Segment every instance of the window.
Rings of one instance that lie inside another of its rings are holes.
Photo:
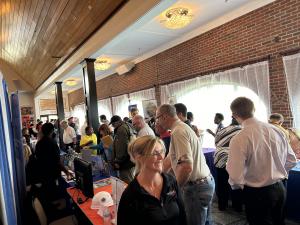
[[[85,104],[80,104],[82,105],[76,105],[74,108],[73,113],[72,111],[72,116],[78,118],[78,123],[79,129],[85,124],[86,120],[86,115]]]
[[[194,122],[199,128],[205,130],[208,128],[214,131],[217,126],[212,122],[216,113],[222,113],[225,118],[224,124],[225,126],[229,125],[231,118],[230,103],[237,97],[244,96],[253,100],[256,108],[256,117],[261,120],[266,121],[267,116],[270,112],[270,99],[268,62],[265,61],[242,67],[239,67],[229,70],[199,77],[192,79],[161,86],[161,100],[162,104],[166,103],[173,104],[176,102],[185,104],[189,111],[193,112],[195,121]],[[204,138],[203,147],[214,147],[214,140],[213,136],[206,133]]]
[[[106,98],[108,99],[99,100],[98,103],[98,112],[99,116],[104,114],[107,118],[107,120],[110,120],[111,116],[112,117],[111,100],[110,98]]]
[[[128,117],[129,113],[128,112],[128,107],[129,103],[128,96],[126,93],[125,95],[123,95],[115,97],[112,98],[113,106],[113,115],[117,115],[121,117],[121,118]]]
[[[216,126],[214,123],[214,119],[215,113],[222,113],[224,116],[224,120],[223,122],[224,126],[228,126],[231,122],[231,115],[230,105],[233,100],[238,97],[243,96],[250,98],[254,102],[256,110],[255,113],[255,117],[263,121],[267,121],[267,108],[261,99],[253,91],[248,88],[235,85],[224,84],[224,85],[219,84],[215,85],[204,86],[200,88],[190,91],[175,100],[179,103],[183,103],[187,106],[188,110],[194,114],[194,123],[199,129],[203,130],[204,136],[203,143],[203,147],[215,147],[214,142],[213,136],[206,132],[206,129],[210,129],[214,132],[216,130]]]
[[[300,87],[299,89],[300,81],[300,53],[294,55],[283,57],[284,67],[287,80],[288,91],[290,102],[291,109],[293,117],[293,127],[294,127],[298,130],[300,130]]]

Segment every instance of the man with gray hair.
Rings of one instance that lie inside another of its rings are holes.
[[[285,136],[288,140],[290,143],[289,133],[286,129],[282,127],[283,121],[284,123],[284,118],[282,114],[278,113],[274,113],[270,115],[269,118],[268,122],[271,124],[272,124],[280,129],[285,135]]]
[[[140,115],[135,115],[132,120],[132,124],[137,132],[138,132],[137,137],[141,137],[143,136],[150,135],[155,136],[154,132],[144,120],[144,118]]]
[[[156,122],[166,130],[171,129],[171,140],[169,153],[167,157],[164,161],[164,170],[168,172],[171,168],[175,174],[177,182],[182,188],[188,223],[190,225],[197,225],[212,224],[210,213],[211,204],[215,185],[214,180],[207,165],[202,149],[201,144],[194,131],[177,117],[176,110],[174,106],[168,104],[164,104],[157,109],[156,116]]]
[[[288,177],[289,170],[296,165],[296,157],[282,131],[270,124],[259,121],[254,118],[254,105],[252,101],[245,97],[239,97],[232,102],[230,107],[232,112],[232,116],[242,125],[242,130],[231,139],[229,147],[230,149],[226,169],[229,175],[229,182],[233,189],[243,189],[243,194],[246,210],[247,219],[250,225],[263,225],[267,224],[280,225],[284,225],[284,208],[286,196],[286,189],[281,181]]]
[[[63,120],[60,124],[64,131],[63,132],[63,142],[65,145],[65,149],[68,150],[70,148],[74,149],[76,144],[77,139],[76,138],[76,133],[74,128],[70,126],[69,126],[67,121]]]

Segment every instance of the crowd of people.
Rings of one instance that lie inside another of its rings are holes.
[[[216,188],[219,210],[226,210],[229,206],[229,199],[231,199],[233,208],[240,213],[245,206],[245,212],[250,225],[279,224],[284,225],[286,189],[284,183],[288,177],[288,173],[300,157],[300,143],[299,138],[293,129],[286,129],[282,127],[283,121],[282,115],[277,113],[270,115],[269,123],[265,123],[254,118],[254,104],[249,98],[240,97],[231,102],[232,120],[231,125],[224,127],[223,122],[224,116],[220,113],[216,113],[214,122],[217,126],[215,132],[208,129],[208,133],[214,136],[216,149],[214,157],[214,162],[217,173],[215,179],[211,174],[202,149],[202,144],[199,137],[203,131],[193,124],[193,113],[189,112],[184,104],[178,103],[174,105],[166,104],[159,106],[151,118],[145,119],[136,108],[131,109],[131,117],[122,119],[119,115],[113,115],[109,122],[104,114],[100,116],[100,126],[96,134],[91,126],[87,126],[80,132],[78,127],[72,118],[59,124],[63,132],[63,150],[74,149],[78,152],[90,148],[95,150],[93,154],[100,154],[110,167],[110,175],[117,176],[129,185],[122,196],[119,206],[118,215],[118,224],[178,224],[199,225],[212,224],[211,211],[211,206]],[[58,124],[46,123],[40,125],[33,134],[28,130],[23,129],[24,146],[30,146],[30,138],[35,135],[38,139],[34,152],[35,164],[42,169],[43,173],[38,173],[32,176],[29,163],[28,183],[40,183],[46,194],[55,189],[57,179],[60,175],[60,171],[64,171],[68,177],[72,176],[61,162],[56,132]],[[26,161],[30,161],[30,149],[27,148]],[[48,200],[54,196],[47,195]]]

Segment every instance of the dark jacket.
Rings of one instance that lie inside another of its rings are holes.
[[[163,174],[163,186],[160,200],[152,196],[141,187],[138,182],[136,178],[130,183],[122,195],[119,206],[118,211],[118,225],[178,225],[186,225],[186,215],[184,209],[182,197],[176,181],[174,177],[168,174]]]
[[[117,163],[120,167],[120,170],[124,169],[128,169],[134,167],[134,163],[130,162],[130,157],[128,153],[128,145],[133,134],[132,133],[128,124],[123,122],[122,123],[119,127],[115,128],[114,133],[113,148],[112,146],[113,151],[112,153],[113,163]]]
[[[44,137],[36,143],[35,154],[37,162],[37,169],[39,172],[39,179],[43,182],[48,182],[52,180],[55,180],[59,178],[61,174],[60,153],[59,147],[58,146],[56,142],[52,139],[48,137]]]

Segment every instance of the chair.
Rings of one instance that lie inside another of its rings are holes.
[[[51,222],[52,223],[48,223],[48,220],[43,207],[41,203],[37,197],[35,197],[32,204],[34,210],[37,215],[40,225],[76,225],[78,224],[76,219],[73,215],[65,217],[62,218]]]

